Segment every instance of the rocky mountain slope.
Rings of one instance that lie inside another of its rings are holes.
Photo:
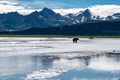
[[[104,18],[101,17],[97,15],[93,15],[95,14],[93,13],[88,9],[84,10],[86,11],[80,11],[79,13],[73,14],[69,14],[64,16],[60,15],[62,14],[56,13],[52,10],[45,7],[43,10],[38,12],[39,11],[32,12],[31,14],[23,16],[24,15],[21,15],[17,12],[13,12],[5,14],[0,14],[0,31],[19,31],[28,29],[33,28],[39,28],[54,27],[62,26],[66,25],[70,25],[77,24],[83,22],[87,22],[95,20],[104,20],[119,19],[120,17],[120,13],[116,13],[112,15],[108,15],[108,17]]]

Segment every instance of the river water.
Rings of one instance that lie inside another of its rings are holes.
[[[120,46],[120,39],[112,39],[108,38],[104,39],[96,39],[90,40],[86,38],[81,38],[79,42],[77,43],[72,43],[72,39],[70,38],[9,38],[5,37],[7,38],[0,38],[0,80],[119,80],[120,78],[120,52],[119,54]]]

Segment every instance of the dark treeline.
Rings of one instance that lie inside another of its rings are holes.
[[[59,27],[55,27],[43,28],[33,28],[26,30],[22,31],[6,32],[1,32],[1,34],[14,34],[29,35],[39,35],[37,34],[44,35],[75,35],[86,36],[84,35],[88,36],[86,35],[90,36],[88,35],[99,36],[119,36],[120,34],[120,20],[111,20],[109,21],[94,21],[78,24],[72,25]]]

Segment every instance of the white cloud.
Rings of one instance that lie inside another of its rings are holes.
[[[83,11],[88,8],[96,15],[102,16],[103,17],[107,17],[105,16],[111,15],[115,13],[120,13],[120,5],[96,5],[85,8],[75,8],[63,9],[63,7],[61,7],[61,10],[60,7],[61,6],[65,6],[65,4],[61,4],[55,3],[57,4],[52,4],[47,2],[41,1],[37,1],[33,3],[27,2],[25,2],[25,6],[22,1],[16,0],[0,0],[0,13],[2,13],[15,12],[15,11],[19,12],[19,13],[24,15],[29,14],[34,11],[39,9],[40,11],[39,7],[43,7],[41,8],[45,7],[52,8],[57,8],[52,10],[54,10],[54,11],[63,15],[65,15],[69,13],[71,13],[75,14],[81,11]],[[57,6],[58,4],[58,8]]]
[[[15,0],[8,1],[6,0],[1,0],[0,3],[0,4],[9,5],[16,5],[17,4]]]
[[[23,10],[24,8],[21,6],[17,6],[17,7],[13,5],[8,5],[0,4],[0,12],[2,13],[11,12],[19,10]]]
[[[65,15],[70,13],[75,14],[81,11],[83,11],[87,8],[73,8],[69,9],[55,9],[53,10],[57,13],[60,13],[61,15]]]
[[[35,10],[24,9],[22,10],[18,10],[17,12],[22,15],[27,15],[35,11]]]
[[[115,13],[120,13],[120,6],[118,5],[95,5],[90,7],[84,8],[79,8],[65,9],[54,9],[55,12],[60,13],[63,15],[65,15],[69,13],[73,13],[74,14],[80,12],[78,11],[82,11],[88,8],[89,10],[90,8],[91,12],[93,12],[93,13],[100,16],[105,17],[109,15],[111,15]]]
[[[38,9],[46,7],[53,9],[58,8],[58,9],[61,8],[65,8],[69,7],[69,8],[74,6],[76,5],[70,5],[62,2],[56,1],[52,2],[54,1],[44,0],[33,0],[29,1],[20,1],[18,2],[23,4],[20,4],[26,7],[27,5],[27,7],[31,7],[32,9],[35,8],[33,9]],[[24,5],[24,3],[25,3],[25,4]]]
[[[89,8],[92,12],[96,14],[104,17],[110,15],[111,15],[115,13],[120,13],[120,6],[118,5],[98,5],[90,7]]]
[[[19,7],[19,3],[17,1],[13,0],[9,1],[6,0],[2,1],[4,0],[0,1],[0,13],[5,13],[12,12],[16,12],[16,11],[20,13],[20,14],[24,14],[25,15],[30,13],[34,11],[35,10],[29,9],[24,8],[26,7],[20,6]]]

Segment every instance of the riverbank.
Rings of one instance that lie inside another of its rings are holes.
[[[120,36],[78,36],[74,35],[76,36],[72,35],[21,35],[15,34],[17,35],[13,34],[15,35],[11,34],[0,34],[0,37],[43,37],[47,38],[45,37],[52,38],[71,38],[75,37],[82,38],[120,38]]]

